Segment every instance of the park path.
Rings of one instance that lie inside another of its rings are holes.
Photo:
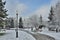
[[[36,40],[53,40],[55,39],[46,35],[40,34],[32,34],[34,38],[35,36]]]
[[[37,40],[56,40],[54,38],[47,35],[41,34],[34,32],[36,33],[32,33],[28,31],[23,30],[26,32],[30,34]]]
[[[24,30],[19,30],[19,38],[14,37],[17,35],[15,35],[15,31],[13,30],[9,30],[6,32],[7,34],[1,37],[0,36],[0,40],[53,40],[55,39],[51,37],[46,35],[41,34],[34,32],[36,33],[32,33],[28,31]],[[22,37],[22,35],[23,35],[23,36]]]

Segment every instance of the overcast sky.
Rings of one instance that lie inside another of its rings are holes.
[[[15,17],[16,13],[16,9],[17,11],[18,9],[19,17],[21,16],[24,17],[28,17],[34,14],[37,14],[39,17],[40,13],[46,21],[47,19],[51,5],[55,5],[58,1],[59,0],[4,0],[2,1],[6,1],[6,6],[5,6],[8,11],[7,13],[10,14],[7,16],[11,17]]]

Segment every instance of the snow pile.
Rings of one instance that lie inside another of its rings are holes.
[[[15,30],[7,30],[5,35],[0,37],[0,40],[35,40],[35,38],[31,35],[23,31],[17,31],[19,32],[18,35],[20,37],[16,38]]]

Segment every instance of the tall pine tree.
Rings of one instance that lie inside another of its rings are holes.
[[[40,24],[41,26],[43,21],[42,20],[42,15],[40,15]]]
[[[6,1],[2,2],[4,1],[0,0],[0,26],[2,26],[3,22],[3,18],[6,18],[7,16],[6,12],[8,11],[4,8],[4,7],[6,3]]]
[[[19,22],[19,28],[23,28],[23,26],[22,17],[20,17]]]
[[[54,13],[53,15],[54,11],[52,6],[50,12],[48,19],[49,19],[49,22],[53,20]]]
[[[56,23],[56,17],[54,13],[53,7],[51,7],[50,13],[48,19],[49,17],[49,21],[51,25],[56,25],[57,21]]]

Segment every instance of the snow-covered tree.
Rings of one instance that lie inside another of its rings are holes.
[[[54,13],[57,19],[58,24],[60,27],[60,3],[59,1],[56,5],[54,12],[55,11]]]
[[[56,16],[55,16],[53,7],[51,7],[50,13],[48,18],[51,25],[55,25],[56,23]]]
[[[30,22],[31,25],[37,29],[39,25],[39,17],[36,15],[34,15],[29,18]]]
[[[57,22],[58,24],[57,20],[54,8],[52,6],[50,12],[48,19],[49,17],[49,30],[53,30],[56,29],[57,31]]]
[[[51,7],[50,13],[48,18],[50,22],[51,21],[53,20],[54,13],[53,15],[54,10],[53,12],[53,7]]]
[[[42,18],[43,18],[41,14],[39,18],[39,24],[40,22],[39,28],[45,27],[44,23]]]
[[[39,21],[41,26],[43,24],[42,15],[40,15],[40,20]]]
[[[0,1],[0,26],[4,26],[1,24],[4,24],[3,20],[4,21],[3,19],[7,17],[7,12],[6,14],[7,10],[5,8],[6,1],[4,2],[1,0]],[[1,21],[1,19],[2,19],[2,20]]]

